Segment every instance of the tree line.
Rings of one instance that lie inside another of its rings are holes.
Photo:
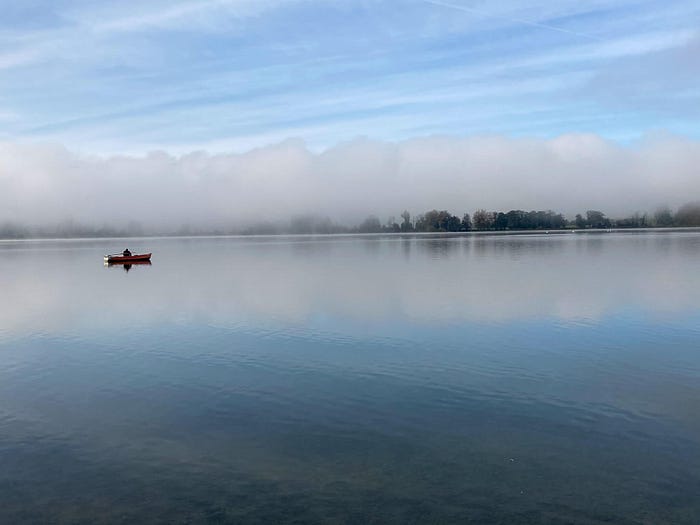
[[[385,223],[372,214],[355,227],[339,224],[326,217],[311,213],[296,216],[286,223],[276,222],[257,222],[242,226],[211,228],[186,225],[171,231],[156,231],[147,229],[137,222],[113,226],[90,227],[69,221],[50,227],[28,227],[8,222],[0,223],[0,239],[42,238],[115,237],[154,235],[259,235],[294,234],[380,233],[443,232],[592,229],[666,227],[700,227],[700,201],[683,205],[674,212],[670,207],[661,207],[651,214],[637,213],[626,217],[614,219],[597,210],[588,210],[568,220],[563,214],[551,210],[539,211],[510,210],[506,212],[478,209],[471,214],[467,213],[454,215],[446,210],[431,210],[413,217],[407,210],[401,213],[398,220],[392,216]]]
[[[700,202],[684,204],[675,213],[668,207],[658,208],[653,214],[637,213],[627,217],[612,219],[600,210],[588,210],[582,214],[576,214],[573,219],[567,219],[563,214],[551,210],[539,211],[510,210],[506,212],[479,209],[471,214],[455,215],[445,210],[431,210],[412,218],[410,212],[404,211],[400,216],[402,221],[397,221],[391,216],[384,225],[376,216],[369,216],[354,230],[359,233],[457,232],[478,231],[556,230],[569,229],[611,229],[662,227],[685,227],[700,226]]]

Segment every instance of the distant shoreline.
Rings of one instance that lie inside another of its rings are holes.
[[[601,234],[618,233],[647,233],[700,232],[700,226],[690,226],[687,227],[615,228],[601,229],[595,228],[582,229],[522,230],[478,230],[455,232],[380,232],[362,233],[358,232],[342,233],[291,233],[247,234],[192,234],[188,235],[166,234],[118,236],[33,237],[19,238],[0,238],[0,242],[7,243],[13,243],[51,241],[77,241],[149,239],[157,240],[162,239],[224,239],[228,238],[237,239],[262,238],[330,238],[334,237],[349,238],[374,238],[453,237],[510,236],[557,235]]]
[[[414,216],[406,209],[398,217],[390,215],[384,223],[375,215],[368,215],[360,224],[349,225],[336,222],[327,216],[312,212],[293,216],[286,220],[255,218],[226,225],[207,225],[183,224],[178,227],[144,225],[134,220],[123,226],[105,223],[101,227],[70,220],[53,224],[29,225],[11,221],[0,222],[0,239],[42,239],[174,237],[226,237],[249,236],[390,234],[467,233],[531,234],[538,233],[572,232],[645,231],[664,229],[668,230],[700,227],[700,202],[688,202],[675,211],[664,205],[652,213],[638,213],[622,218],[611,218],[601,211],[588,209],[584,214],[576,214],[573,219],[553,210],[531,210],[513,209],[506,212],[478,209],[472,214],[457,215],[445,210],[433,209]]]

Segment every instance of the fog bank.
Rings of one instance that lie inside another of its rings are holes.
[[[116,226],[138,220],[146,229],[174,230],[188,224],[197,227],[231,227],[264,221],[283,221],[302,212],[326,215],[340,222],[356,221],[371,213],[384,218],[407,209],[414,214],[435,208],[461,213],[481,208],[497,210],[520,209],[553,209],[572,215],[595,207],[613,216],[650,210],[661,204],[674,206],[700,198],[700,142],[666,135],[627,148],[594,135],[576,134],[550,139],[516,139],[497,136],[460,138],[448,137],[417,138],[396,143],[360,139],[338,145],[320,153],[311,152],[302,141],[292,140],[243,153],[214,155],[199,151],[177,157],[158,150],[143,157],[95,157],[72,152],[58,145],[0,142],[0,220],[29,225],[45,225],[70,220],[83,224]]]

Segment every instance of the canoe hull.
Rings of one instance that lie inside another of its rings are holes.
[[[124,256],[120,255],[116,256],[105,256],[104,260],[109,263],[130,263],[137,262],[150,261],[151,253],[146,254],[136,254],[129,256]]]

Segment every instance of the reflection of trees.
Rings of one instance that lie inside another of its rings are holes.
[[[412,251],[413,241],[412,239],[402,238],[402,242],[401,243],[402,249],[404,256],[407,261],[410,260]]]
[[[447,259],[453,257],[459,248],[461,239],[457,238],[453,237],[432,239],[421,239],[416,244],[416,251],[419,253],[423,252],[429,255],[433,259]]]
[[[541,236],[501,236],[495,237],[490,235],[485,237],[479,236],[473,237],[469,243],[474,254],[480,258],[511,259],[516,259],[525,254],[540,257],[553,257],[568,248],[567,240],[568,236],[547,237]]]
[[[325,318],[373,320],[406,316],[417,322],[518,319],[541,315],[563,318],[592,318],[630,306],[655,311],[679,311],[696,306],[700,283],[693,277],[700,251],[696,233],[659,235],[529,235],[515,236],[486,234],[470,236],[455,234],[401,236],[392,238],[241,239],[169,240],[152,241],[154,252],[184,258],[161,266],[156,260],[149,270],[133,263],[127,279],[144,277],[137,282],[141,308],[118,304],[110,322],[125,324],[140,315],[169,322],[181,315],[201,314],[204,318],[228,326],[244,319],[266,323],[272,318],[301,326],[320,315]],[[0,316],[5,327],[37,331],[37,325],[86,323],[96,303],[95,289],[105,296],[122,296],[125,279],[105,278],[104,272],[73,272],[74,260],[60,257],[36,273],[38,253],[5,247],[3,254],[5,282]],[[37,282],[40,289],[28,295]],[[88,254],[87,265],[96,263]],[[181,264],[194,259],[200,264]]]

